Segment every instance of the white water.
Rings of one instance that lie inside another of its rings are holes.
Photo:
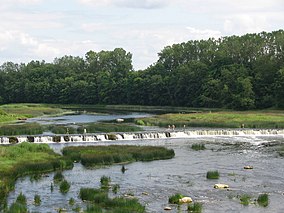
[[[178,131],[158,131],[146,132],[124,133],[114,133],[116,137],[116,140],[130,140],[151,139],[174,138],[188,138],[202,136],[202,137],[207,136],[276,136],[276,135],[284,137],[284,129],[188,129],[190,130]],[[72,135],[60,135],[60,143],[69,142],[88,142],[105,141],[109,141],[108,133],[100,133],[96,134],[92,134]],[[33,138],[33,142],[38,143],[50,143],[57,142],[54,140],[54,136],[16,136],[18,143],[27,142],[31,138]],[[9,144],[10,136],[4,136],[0,138],[0,144]]]

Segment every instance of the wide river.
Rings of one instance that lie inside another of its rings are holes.
[[[11,204],[21,192],[27,196],[29,212],[57,212],[59,208],[64,208],[71,212],[73,207],[68,204],[69,198],[74,198],[77,205],[85,207],[84,203],[78,197],[78,193],[81,187],[99,188],[100,184],[100,178],[104,175],[109,176],[113,184],[120,184],[120,190],[118,195],[133,194],[146,208],[147,212],[152,213],[164,212],[164,206],[172,206],[171,212],[185,212],[186,204],[179,207],[168,204],[168,197],[176,193],[181,193],[191,197],[194,201],[203,203],[203,212],[248,212],[253,213],[284,212],[284,161],[275,150],[278,145],[284,144],[283,136],[199,136],[181,139],[168,138],[162,139],[124,141],[80,143],[50,144],[57,152],[63,147],[70,145],[95,145],[126,144],[162,146],[174,149],[176,155],[173,159],[148,162],[137,162],[126,165],[127,171],[122,174],[120,165],[97,169],[86,169],[80,163],[76,163],[73,169],[62,172],[71,185],[70,191],[65,195],[59,193],[59,187],[55,185],[52,192],[50,188],[54,173],[50,173],[36,182],[27,177],[22,178],[17,181],[14,191],[10,193],[7,203]],[[260,193],[269,193],[269,207],[262,207],[253,203]],[[206,180],[206,173],[210,170],[218,170],[221,177],[217,180]],[[252,203],[247,206],[240,204],[240,196],[248,193],[252,198]],[[207,148],[203,151],[193,151],[190,146],[195,143],[204,143]],[[230,185],[230,190],[220,190],[212,188],[216,182]],[[40,206],[33,206],[34,194],[40,195],[42,202]],[[250,171],[243,168],[248,165],[254,166]]]

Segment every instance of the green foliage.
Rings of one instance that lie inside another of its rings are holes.
[[[55,183],[59,183],[64,180],[64,176],[61,171],[57,171],[54,175],[53,180]]]
[[[129,145],[121,146],[112,145],[110,146],[88,146],[68,147],[64,147],[62,151],[63,155],[77,160],[81,160],[81,163],[85,166],[110,165],[115,163],[119,163],[137,161],[147,161],[167,159],[173,158],[175,154],[172,149],[167,149],[163,147],[145,146],[133,146]]]
[[[103,189],[108,189],[109,187],[109,185],[111,181],[110,177],[104,176],[102,176],[100,180],[102,190]]]
[[[189,204],[187,210],[188,212],[197,213],[201,213],[202,211],[202,203],[194,202],[193,204]]]
[[[245,128],[284,128],[284,118],[282,113],[277,111],[267,112],[254,111],[244,112],[237,112],[239,111],[232,112],[228,112],[225,111],[221,112],[206,112],[183,114],[166,114],[158,115],[151,117],[147,118],[143,118],[144,122],[148,122],[156,126],[165,127],[169,124],[175,124],[176,127],[182,127],[185,125],[188,127],[202,127],[235,128],[240,128],[243,123]]]
[[[230,36],[217,39],[199,40],[192,40],[166,47],[160,52],[158,61],[144,70],[132,72],[132,54],[118,47],[112,51],[87,52],[84,59],[79,57],[67,56],[55,59],[53,63],[46,63],[42,61],[32,61],[26,64],[16,64],[12,62],[4,63],[0,69],[0,79],[4,82],[0,86],[0,103],[24,103],[31,102],[35,103],[114,104],[124,104],[162,106],[178,106],[220,108],[228,108],[242,110],[258,108],[283,107],[284,93],[284,73],[283,46],[284,30],[280,30],[272,32],[263,32],[256,34],[248,34],[241,36]],[[24,118],[38,114],[42,114],[37,111],[38,105],[25,104],[25,111],[18,110]],[[5,115],[6,107],[0,114],[0,121],[16,120],[13,116]],[[44,114],[55,113],[48,108]],[[35,108],[33,113],[29,113],[31,108]],[[23,96],[22,88],[26,88]]]
[[[249,205],[251,198],[251,196],[246,194],[245,194],[241,196],[240,199],[240,203],[246,206]]]
[[[269,203],[269,198],[268,194],[264,193],[266,194],[260,194],[257,199],[257,203],[261,206],[263,207],[267,207]]]
[[[203,150],[207,149],[206,148],[204,144],[192,144],[191,148],[196,151]]]
[[[206,178],[209,179],[219,179],[219,173],[216,169],[215,171],[208,171],[206,175]]]
[[[76,203],[75,202],[74,198],[70,198],[68,203],[70,203],[68,204],[72,206]]]
[[[77,130],[78,133],[82,134],[84,133],[84,129],[86,129],[88,133],[105,132],[130,132],[139,131],[143,130],[139,127],[134,126],[125,124],[121,124],[105,123],[93,123],[89,124],[83,126],[85,127],[79,127]],[[111,138],[110,140],[112,140]]]
[[[177,193],[169,197],[169,203],[174,204],[178,204],[181,202],[179,200],[183,198],[184,196],[184,195]]]
[[[10,125],[0,126],[0,135],[32,135],[41,134],[43,133],[43,129],[40,124],[34,123],[28,123],[26,124],[16,124]]]
[[[36,194],[34,197],[34,203],[37,207],[38,206],[41,204],[41,200],[40,196]]]
[[[69,191],[70,187],[70,183],[68,181],[64,179],[60,184],[60,192],[64,194],[65,194]]]
[[[114,184],[112,187],[112,192],[115,194],[117,194],[120,188],[119,184]]]

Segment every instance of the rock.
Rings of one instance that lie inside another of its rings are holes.
[[[142,192],[142,195],[148,195],[150,194],[146,192]]]
[[[163,208],[165,209],[163,210],[172,210],[172,208],[168,206]]]
[[[119,118],[115,120],[118,122],[123,122],[125,120],[121,118]]]
[[[192,198],[188,197],[184,197],[178,200],[180,201],[178,202],[183,203],[189,203],[193,202]]]
[[[229,185],[223,184],[216,184],[215,183],[214,188],[219,189],[225,189],[229,188]]]
[[[244,169],[253,169],[253,166],[244,166]]]

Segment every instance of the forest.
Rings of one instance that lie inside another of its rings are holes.
[[[49,103],[72,104],[120,104],[166,106],[176,106],[218,108],[241,110],[272,108],[284,108],[284,30],[277,31],[224,37],[218,39],[194,40],[166,47],[159,53],[157,61],[144,70],[134,70],[132,64],[132,55],[121,48],[117,48],[112,51],[104,51],[96,52],[91,50],[85,54],[84,58],[76,56],[64,56],[60,58],[55,58],[51,64],[44,61],[32,61],[26,64],[20,63],[6,62],[0,66],[0,104],[9,103]]]

